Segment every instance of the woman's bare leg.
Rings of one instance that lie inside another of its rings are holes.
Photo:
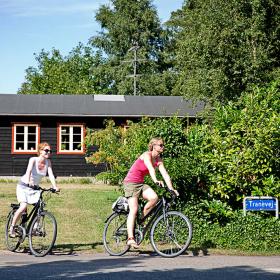
[[[154,190],[151,188],[149,188],[145,190],[142,195],[144,199],[148,201],[145,206],[143,212],[143,216],[146,216],[154,207],[158,201],[158,197]]]
[[[17,222],[19,219],[19,218],[23,212],[26,212],[27,208],[27,203],[23,202],[22,203],[21,201],[20,206],[15,213],[12,221],[11,226],[15,226]]]
[[[128,200],[129,208],[129,212],[127,220],[127,224],[128,238],[133,237],[134,237],[134,230],[135,222],[137,214],[138,208],[138,197],[130,197]]]

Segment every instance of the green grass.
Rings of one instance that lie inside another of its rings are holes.
[[[106,219],[112,211],[111,205],[121,193],[118,187],[99,184],[96,184],[70,183],[59,184],[61,191],[59,195],[52,194],[47,203],[46,209],[53,213],[57,219],[58,229],[58,233],[54,251],[57,254],[72,254],[76,252],[81,253],[97,253],[104,252],[102,241],[102,235]],[[6,250],[5,241],[5,230],[6,218],[10,208],[10,203],[16,203],[16,184],[8,182],[0,182],[0,250]],[[209,254],[238,255],[274,255],[267,252],[244,252],[241,250],[226,250],[220,249],[195,247],[195,243],[191,245],[187,252],[194,255]],[[149,241],[145,241],[141,246],[141,251],[151,252],[152,250]],[[21,249],[28,248],[28,239],[21,245]],[[49,187],[50,185],[45,182],[41,187]]]
[[[111,205],[121,193],[117,187],[102,185],[72,185],[61,185],[61,193],[58,195],[53,194],[47,202],[47,209],[55,215],[58,225],[58,232],[56,244],[54,251],[58,251],[63,254],[69,254],[81,251],[100,252],[104,252],[102,241],[102,234],[106,217],[111,213]],[[0,183],[0,250],[5,250],[5,234],[4,234],[6,219],[10,204],[16,202],[16,189],[15,184],[7,183]],[[25,241],[22,247],[27,247],[28,243]]]

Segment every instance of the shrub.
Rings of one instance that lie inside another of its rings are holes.
[[[179,191],[183,201],[196,200],[208,213],[208,218],[223,224],[227,222],[233,210],[241,208],[243,196],[252,195],[264,195],[280,197],[280,140],[280,93],[279,84],[275,83],[265,88],[256,88],[251,92],[244,93],[237,102],[231,102],[224,106],[218,105],[213,115],[203,124],[195,124],[190,127],[186,128],[185,121],[176,117],[153,119],[144,118],[138,123],[129,123],[130,127],[125,132],[121,127],[116,127],[113,121],[109,121],[104,130],[94,131],[88,131],[86,142],[89,152],[91,145],[99,146],[99,150],[89,154],[87,160],[95,164],[107,163],[107,171],[99,176],[112,183],[121,183],[134,160],[147,149],[147,144],[152,137],[161,137],[165,140],[164,162],[175,186]],[[147,182],[152,183],[148,177]]]
[[[190,209],[184,212],[191,217],[191,221],[193,225],[193,235],[192,246],[204,249],[210,248],[231,249],[241,250],[242,251],[279,253],[280,249],[280,220],[272,217],[266,218],[256,214],[250,214],[245,217],[243,216],[241,211],[234,212],[229,222],[224,225],[220,225],[217,223],[205,222],[202,217],[197,215],[196,213],[190,213]]]

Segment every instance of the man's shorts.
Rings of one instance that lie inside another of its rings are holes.
[[[125,197],[127,198],[132,197],[139,197],[141,193],[149,188],[150,188],[150,186],[146,184],[142,183],[125,183],[124,186]]]

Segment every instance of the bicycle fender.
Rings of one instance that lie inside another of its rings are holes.
[[[112,214],[108,216],[104,222],[104,223],[108,223],[106,222],[117,212],[112,212],[114,213],[110,213]]]

